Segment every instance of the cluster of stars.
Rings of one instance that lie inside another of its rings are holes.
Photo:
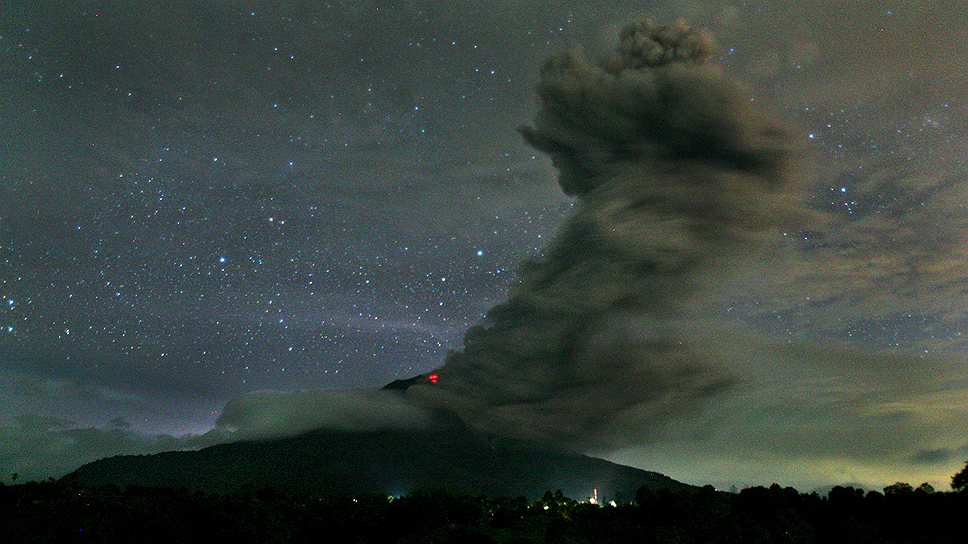
[[[107,368],[148,383],[161,371],[194,378],[221,394],[259,388],[370,387],[440,366],[448,349],[458,349],[463,332],[506,294],[521,260],[539,255],[573,205],[556,191],[553,168],[522,143],[513,129],[531,116],[540,58],[579,39],[579,29],[594,26],[575,13],[546,13],[498,28],[441,22],[442,14],[363,3],[332,2],[297,13],[280,7],[241,10],[228,4],[215,8],[227,24],[182,41],[183,19],[156,11],[103,12],[74,7],[48,19],[21,11],[0,21],[0,81],[8,91],[11,152],[0,150],[3,239],[0,244],[0,347],[30,371],[85,376]],[[874,153],[910,162],[956,148],[957,111],[951,102],[885,121],[882,111],[859,104],[848,107],[787,102],[787,114],[800,124],[802,142],[826,161],[841,165]],[[854,189],[865,161],[828,178],[813,191],[811,204],[854,218],[876,212],[892,195],[868,195]],[[727,43],[718,59],[729,70],[741,71],[758,51]],[[892,336],[871,333],[854,324],[846,338],[872,343],[915,335],[914,329]],[[787,314],[771,319],[787,335],[801,334],[810,326]],[[727,309],[737,319],[758,319],[769,300]],[[809,232],[788,232],[806,252],[825,242]],[[794,84],[760,88],[773,101]],[[467,20],[492,20],[477,12]]]

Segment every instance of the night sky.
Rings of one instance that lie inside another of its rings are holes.
[[[600,454],[693,483],[887,484],[902,478],[944,485],[968,452],[968,211],[966,103],[968,7],[957,1],[876,2],[566,1],[126,2],[10,0],[0,8],[0,475],[56,476],[98,456],[202,445],[228,402],[255,391],[372,389],[443,366],[448,350],[461,349],[463,333],[505,298],[523,260],[540,256],[576,205],[559,187],[550,158],[526,144],[516,129],[534,118],[540,69],[548,55],[582,44],[590,56],[612,49],[622,26],[645,16],[665,22],[681,17],[712,33],[719,47],[710,62],[746,86],[753,105],[786,123],[798,150],[804,215],[796,227],[779,230],[759,256],[704,282],[700,293],[687,293],[693,339],[760,380],[699,413],[678,416],[643,442]]]

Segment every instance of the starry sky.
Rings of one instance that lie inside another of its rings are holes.
[[[879,373],[886,385],[928,373],[938,381],[915,396],[896,397],[894,419],[929,411],[937,431],[892,454],[891,470],[938,481],[967,455],[968,259],[966,68],[965,50],[968,8],[958,2],[932,1],[518,1],[148,2],[10,0],[0,7],[0,415],[0,470],[42,476],[61,473],[94,456],[170,446],[177,436],[211,430],[227,402],[254,391],[371,389],[439,367],[467,330],[504,298],[521,261],[539,255],[575,206],[559,189],[550,159],[525,144],[516,130],[536,112],[539,69],[548,54],[582,44],[589,53],[607,50],[624,24],[645,16],[665,21],[681,17],[713,33],[720,48],[711,62],[745,85],[756,105],[791,125],[803,152],[804,205],[813,215],[802,227],[779,233],[765,257],[723,278],[694,301],[700,319],[771,342],[829,354],[828,346],[869,357],[883,353],[897,373]],[[691,468],[673,467],[671,450],[649,457],[649,448],[622,451],[612,458],[696,482],[743,483],[778,470],[788,483],[825,483],[788,468],[802,461],[791,442],[753,464],[703,465],[699,446],[681,457]],[[882,482],[882,472],[858,469],[829,479]]]

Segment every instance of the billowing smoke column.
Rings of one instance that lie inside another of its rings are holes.
[[[447,407],[475,429],[488,434],[533,440],[559,446],[601,448],[639,441],[666,416],[702,405],[702,400],[729,387],[733,378],[701,352],[702,339],[681,338],[673,325],[699,282],[715,281],[741,255],[748,255],[780,225],[800,214],[794,195],[790,139],[782,125],[754,110],[743,89],[707,62],[715,48],[709,36],[682,23],[658,24],[647,21],[625,27],[618,50],[607,58],[592,61],[579,49],[551,57],[542,69],[538,92],[542,103],[533,126],[520,129],[527,143],[549,154],[559,171],[562,190],[578,199],[577,211],[540,258],[526,263],[507,301],[490,310],[483,325],[468,330],[463,351],[452,353],[438,372],[439,384],[412,387],[408,394]]]

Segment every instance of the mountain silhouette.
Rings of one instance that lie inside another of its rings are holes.
[[[539,497],[546,491],[562,490],[568,497],[588,497],[594,488],[607,497],[632,497],[641,485],[654,489],[682,489],[692,487],[663,475],[573,453],[552,450],[525,443],[488,441],[460,425],[437,430],[356,432],[319,430],[289,438],[221,444],[194,451],[177,451],[150,455],[110,457],[86,464],[64,478],[85,485],[107,484],[178,488],[215,492],[228,492],[249,488],[273,488],[320,494],[347,496],[371,493],[406,495],[416,491],[443,490],[458,494]]]

